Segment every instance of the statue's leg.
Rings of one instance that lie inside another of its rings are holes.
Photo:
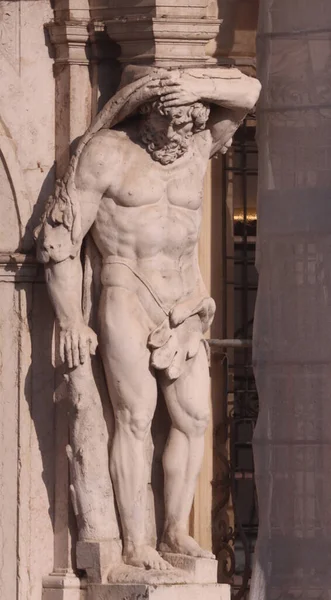
[[[172,422],[172,426],[163,457],[163,462],[165,481],[165,524],[163,537],[160,550],[203,557],[212,558],[212,554],[202,549],[193,538],[187,535],[187,524],[194,497],[197,479],[202,463],[204,448],[204,435],[209,419],[209,377],[208,362],[205,349],[201,342],[197,356],[187,361],[185,371],[177,380],[171,381],[167,380],[165,375],[161,375],[161,385]]]
[[[120,515],[123,535],[123,555],[125,562],[134,566],[161,569],[171,568],[160,556],[157,551],[146,544],[145,523],[148,475],[146,448],[146,438],[149,433],[157,399],[157,383],[149,365],[150,353],[147,347],[147,340],[150,329],[149,319],[134,293],[123,288],[107,288],[103,290],[100,306],[100,348],[115,419],[115,430],[110,459],[110,468]]]

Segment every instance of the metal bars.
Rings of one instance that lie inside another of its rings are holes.
[[[210,340],[211,350],[216,351],[223,351],[227,383],[226,387],[229,446],[229,484],[234,515],[234,528],[226,527],[222,533],[225,579],[232,584],[233,596],[238,600],[247,598],[251,573],[252,559],[258,526],[252,450],[252,436],[258,413],[258,400],[252,368],[252,332],[254,308],[257,286],[257,274],[254,268],[256,225],[257,159],[257,149],[255,141],[255,118],[249,117],[236,134],[232,148],[223,159],[223,250],[225,259],[224,278],[225,299],[223,311],[224,325],[224,340]]]

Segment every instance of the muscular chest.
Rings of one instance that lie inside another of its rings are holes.
[[[124,207],[140,207],[154,204],[162,201],[174,206],[196,210],[201,204],[203,181],[205,169],[196,157],[192,155],[191,160],[186,160],[180,163],[180,159],[170,166],[163,167],[148,156],[146,160],[130,166],[116,186],[110,185],[105,195],[110,198],[117,204]]]

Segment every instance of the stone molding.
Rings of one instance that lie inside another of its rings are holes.
[[[88,30],[89,20],[82,20],[78,21],[65,21],[61,22],[55,21],[44,25],[49,33],[50,39],[55,48],[55,65],[59,64],[88,65],[90,61],[89,31]]]
[[[208,13],[208,0],[182,0],[180,3],[176,0],[142,0],[138,3],[131,0],[114,0],[106,6],[90,7],[92,16],[98,11],[98,15],[103,19],[122,18],[143,16],[149,18],[153,17],[166,19],[171,18],[187,18],[204,19]]]
[[[139,63],[146,64],[153,63],[158,66],[172,66],[179,63],[185,66],[201,66],[206,63],[205,47],[207,43],[217,35],[222,21],[217,19],[197,18],[176,18],[172,17],[162,18],[146,17],[141,15],[110,19],[105,21],[109,37],[121,46],[122,53],[118,60],[124,63]]]
[[[33,255],[29,255],[17,253],[0,253],[0,282],[44,282],[45,279],[44,274],[44,270]]]
[[[42,600],[86,600],[86,582],[80,579],[72,572],[64,570],[59,570],[43,578],[43,585]]]

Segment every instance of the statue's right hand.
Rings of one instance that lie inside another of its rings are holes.
[[[90,354],[94,355],[98,344],[97,337],[94,331],[84,323],[80,323],[62,328],[60,332],[60,355],[62,362],[67,362],[69,368],[74,368],[84,363],[88,355]]]

